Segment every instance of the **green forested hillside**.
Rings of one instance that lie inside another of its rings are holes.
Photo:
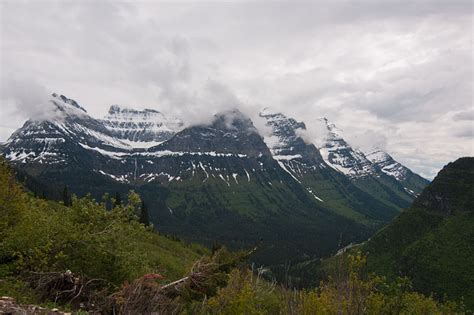
[[[0,284],[0,295],[16,294],[10,289],[22,284],[17,279],[24,279],[38,273],[57,272],[68,270],[76,274],[80,274],[89,279],[100,279],[101,287],[118,288],[123,282],[132,280],[147,273],[157,272],[168,280],[173,280],[184,274],[198,258],[207,253],[207,249],[197,245],[188,245],[153,232],[153,228],[139,222],[141,207],[138,196],[130,192],[127,204],[107,205],[113,209],[106,211],[106,202],[97,202],[90,198],[73,199],[71,206],[67,207],[62,203],[40,199],[25,191],[15,180],[5,162],[1,160],[0,165],[0,242],[0,276],[3,280]]]
[[[427,294],[433,294],[438,298],[463,299],[468,307],[474,308],[474,158],[462,158],[445,166],[434,180],[415,201],[412,207],[404,212],[392,223],[377,234],[363,247],[368,256],[368,267],[379,274],[387,276],[392,279],[400,275],[409,277],[413,282],[414,289]]]
[[[158,234],[144,223],[143,206],[137,194],[130,192],[126,203],[106,197],[104,202],[97,202],[90,198],[66,198],[64,203],[41,199],[27,192],[16,181],[5,163],[0,162],[0,241],[0,295],[13,297],[20,303],[32,303],[87,313],[120,314],[221,314],[378,314],[450,314],[464,310],[454,303],[440,303],[411,290],[408,279],[396,278],[392,283],[365,271],[365,257],[359,254],[350,255],[338,265],[335,273],[317,288],[305,290],[296,290],[264,278],[265,269],[254,270],[242,262],[242,254],[219,249],[212,253],[202,247],[183,243]]]

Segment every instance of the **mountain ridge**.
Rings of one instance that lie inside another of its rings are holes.
[[[367,255],[368,269],[388,277],[407,276],[412,280],[414,289],[425,294],[434,294],[438,299],[442,299],[446,296],[450,299],[461,300],[464,296],[464,302],[470,309],[474,308],[474,288],[472,280],[474,276],[474,259],[472,248],[472,241],[474,237],[474,206],[472,197],[474,193],[474,157],[463,157],[446,165],[415,200],[410,208],[404,211],[392,222],[381,230],[362,246]]]
[[[97,199],[105,192],[123,194],[130,189],[136,189],[150,206],[150,218],[162,231],[205,243],[216,239],[236,247],[246,246],[264,240],[266,250],[275,253],[279,251],[280,259],[307,255],[321,257],[329,254],[340,245],[362,240],[397,214],[403,206],[414,198],[395,179],[380,171],[380,178],[373,176],[365,180],[376,189],[376,194],[367,189],[366,185],[328,165],[315,145],[304,141],[297,132],[306,125],[280,113],[260,116],[272,131],[272,135],[263,137],[250,118],[235,109],[216,114],[213,121],[208,125],[186,126],[178,119],[165,117],[161,112],[151,109],[139,111],[113,105],[104,119],[93,118],[76,106],[77,102],[56,95],[52,98],[59,112],[52,118],[41,121],[30,120],[12,135],[1,152],[17,168],[41,181],[53,183],[59,187],[67,185],[72,192],[82,195],[90,193]]]

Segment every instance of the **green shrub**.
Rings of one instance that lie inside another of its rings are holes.
[[[12,277],[27,280],[33,275],[51,272],[64,272],[68,270],[84,278],[101,281],[102,287],[112,291],[119,287],[124,281],[130,281],[145,274],[157,272],[165,276],[167,280],[171,281],[183,275],[201,255],[209,252],[205,248],[195,245],[191,248],[182,242],[169,239],[154,232],[151,227],[139,223],[140,197],[131,191],[126,202],[107,212],[105,202],[98,202],[89,197],[77,199],[73,196],[71,205],[66,207],[61,203],[36,198],[24,190],[16,181],[5,163],[0,161],[0,238],[0,278]]]
[[[206,314],[293,314],[303,315],[326,314],[445,314],[463,313],[463,308],[453,303],[440,303],[433,299],[412,291],[410,281],[406,278],[399,278],[394,282],[387,282],[385,278],[366,273],[365,270],[366,258],[359,253],[341,259],[338,269],[334,270],[328,281],[322,282],[318,288],[309,290],[294,290],[283,288],[267,282],[247,270],[241,271],[235,270],[231,273],[228,285],[218,291],[217,295],[207,300],[200,312]]]

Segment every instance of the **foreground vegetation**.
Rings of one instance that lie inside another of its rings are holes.
[[[349,256],[345,260],[339,260],[339,268],[327,280],[322,282],[318,288],[307,290],[289,290],[264,281],[257,274],[247,271],[234,270],[231,274],[227,287],[220,289],[217,295],[208,300],[204,307],[204,313],[217,314],[373,314],[451,314],[464,312],[463,307],[451,302],[441,303],[412,291],[410,281],[405,278],[400,278],[393,282],[388,282],[383,278],[365,272],[365,258],[359,254]]]
[[[364,256],[357,254],[339,259],[333,272],[318,288],[305,290],[290,289],[264,279],[265,269],[253,270],[242,261],[249,253],[231,253],[222,248],[212,252],[200,246],[188,244],[160,235],[139,219],[143,217],[143,205],[137,195],[131,191],[125,204],[105,197],[103,202],[97,202],[90,198],[73,198],[63,203],[39,199],[27,192],[15,180],[5,162],[0,162],[0,171],[0,295],[14,296],[20,302],[59,306],[64,309],[127,314],[171,313],[198,314],[450,314],[463,312],[462,306],[447,302],[441,303],[412,291],[409,279],[398,278],[390,282],[381,277],[366,272]]]
[[[163,236],[153,232],[153,228],[139,222],[141,203],[138,196],[132,192],[129,196],[127,203],[121,204],[115,200],[112,206],[107,204],[109,199],[106,195],[103,202],[97,202],[89,198],[73,198],[70,206],[66,206],[62,203],[40,199],[24,191],[23,187],[16,182],[5,162],[1,162],[0,169],[0,245],[0,295],[13,295],[21,300],[33,301],[38,297],[22,284],[30,283],[34,289],[40,275],[45,275],[49,273],[70,271],[79,277],[91,282],[89,286],[98,292],[102,291],[103,295],[118,289],[125,281],[129,281],[149,273],[159,273],[165,282],[175,280],[187,272],[196,260],[209,252],[206,248]],[[109,212],[105,207],[112,207]]]

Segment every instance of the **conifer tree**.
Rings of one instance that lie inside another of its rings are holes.
[[[70,207],[68,206],[72,206],[72,199],[70,194],[66,185],[65,185],[63,189],[63,192],[62,197],[64,205]]]
[[[143,224],[148,225],[150,224],[149,217],[148,209],[144,201],[142,201],[139,222]]]
[[[115,194],[114,207],[120,206],[122,205],[122,201],[119,193],[118,192]]]

